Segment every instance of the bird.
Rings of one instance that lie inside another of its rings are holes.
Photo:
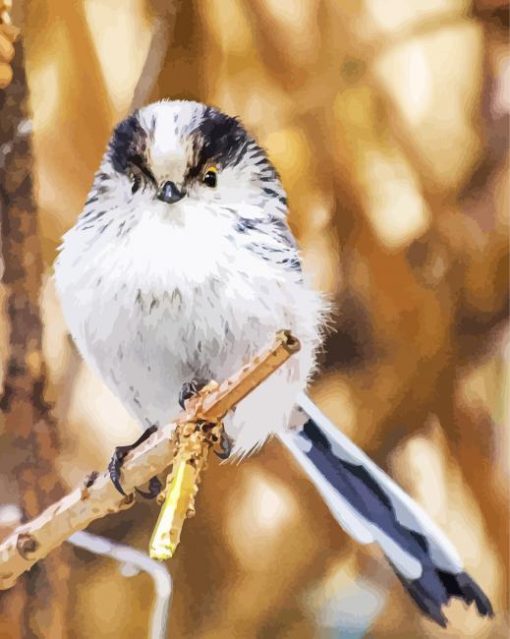
[[[302,267],[301,253],[288,223],[287,196],[278,173],[267,154],[239,120],[214,107],[188,100],[162,100],[136,110],[115,126],[82,211],[73,227],[64,234],[54,266],[54,281],[67,327],[82,357],[138,421],[143,435],[131,445],[117,447],[109,467],[112,480],[121,493],[122,460],[132,449],[175,415],[188,399],[208,381],[224,379],[244,365],[284,327],[299,339],[302,349],[235,407],[225,419],[221,457],[241,458],[258,450],[269,437],[276,434],[305,472],[342,528],[361,544],[377,543],[410,596],[424,613],[440,625],[448,625],[442,608],[453,596],[474,605],[482,616],[493,616],[491,601],[465,570],[456,549],[421,507],[323,415],[305,392],[317,368],[318,355],[324,343],[331,306],[327,297],[314,289]],[[159,489],[156,479],[144,495],[150,497]]]

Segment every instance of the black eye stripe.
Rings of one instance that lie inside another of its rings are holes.
[[[148,166],[146,158],[147,140],[148,135],[138,119],[137,112],[136,112],[118,124],[110,141],[108,150],[110,159],[114,169],[120,173],[127,174],[134,173],[133,169],[143,175],[147,180],[156,185],[157,183],[155,178]],[[136,186],[135,191],[139,189]]]
[[[157,185],[157,182],[153,174],[147,166],[143,157],[139,155],[134,155],[128,159],[128,162],[135,167],[150,181],[155,185]]]
[[[140,123],[136,113],[119,123],[115,129],[109,144],[109,155],[113,166],[116,171],[120,173],[126,173],[129,169],[129,165],[132,161],[132,158],[141,158],[145,152],[147,141],[147,135]]]
[[[193,132],[194,166],[190,168],[189,177],[193,178],[200,174],[208,164],[219,164],[224,167],[235,165],[244,154],[248,143],[249,137],[239,120],[224,114],[211,107],[207,107],[204,111],[202,118]]]

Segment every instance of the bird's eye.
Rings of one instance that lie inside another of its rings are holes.
[[[142,179],[140,175],[136,173],[135,173],[131,175],[132,186],[131,188],[132,194],[135,194],[139,189],[141,185],[142,181]]]
[[[213,166],[208,168],[208,169],[204,174],[202,178],[203,183],[209,187],[214,188],[217,184],[217,168]]]

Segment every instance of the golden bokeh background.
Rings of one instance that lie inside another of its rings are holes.
[[[169,564],[174,586],[168,637],[175,639],[254,639],[475,637],[482,639],[508,636],[508,405],[505,400],[508,354],[508,125],[510,74],[507,3],[497,0],[183,0],[32,0],[25,2],[22,32],[33,121],[34,171],[44,269],[41,303],[44,326],[44,352],[49,370],[47,401],[54,403],[61,443],[56,466],[67,488],[75,487],[90,470],[105,467],[115,445],[135,440],[138,427],[84,364],[69,341],[49,275],[60,236],[72,225],[83,204],[112,127],[134,107],[162,97],[197,99],[239,116],[270,154],[289,194],[290,221],[301,246],[305,266],[317,287],[332,295],[337,310],[312,395],[330,417],[408,490],[454,540],[467,568],[491,597],[498,616],[490,622],[455,602],[447,612],[452,624],[443,632],[419,614],[376,548],[356,546],[339,528],[310,484],[276,440],[241,465],[211,463],[200,490],[196,517],[186,523],[178,554]],[[114,561],[71,551],[65,637],[139,639],[147,635],[153,595],[148,576],[123,577]],[[93,531],[145,550],[158,509],[143,502],[127,512],[94,524]],[[9,503],[9,481],[0,474],[0,499]]]

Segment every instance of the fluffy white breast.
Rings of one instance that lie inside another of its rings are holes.
[[[116,222],[112,220],[102,234],[76,227],[67,233],[55,269],[56,283],[65,317],[71,332],[84,357],[144,425],[167,422],[178,410],[177,399],[181,384],[195,377],[222,379],[235,371],[270,340],[277,329],[290,328],[302,339],[303,349],[294,362],[239,405],[230,427],[241,451],[249,450],[270,433],[284,426],[296,393],[304,387],[314,361],[313,353],[318,341],[318,321],[321,305],[319,297],[293,280],[279,267],[237,244],[232,238],[232,221],[192,205],[183,205],[179,215],[166,216],[166,208],[137,211],[138,219],[127,234],[118,239]]]

